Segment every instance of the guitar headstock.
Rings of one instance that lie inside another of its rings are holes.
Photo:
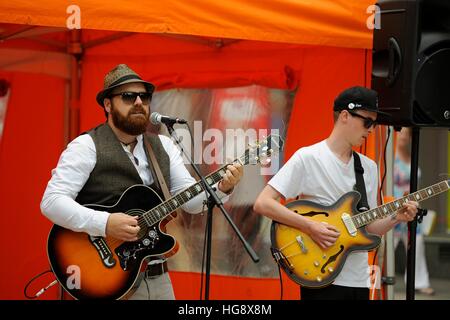
[[[271,161],[271,157],[282,150],[284,142],[280,135],[276,134],[272,134],[260,141],[256,141],[249,145],[244,154],[240,159],[244,165],[249,164],[260,164],[264,166],[269,165]]]

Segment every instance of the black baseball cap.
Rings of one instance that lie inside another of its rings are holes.
[[[334,106],[333,110],[335,111],[350,110],[348,111],[364,110],[371,111],[383,116],[388,116],[390,115],[379,110],[378,105],[378,95],[376,91],[360,86],[355,86],[350,88],[346,89],[339,94],[334,101]]]

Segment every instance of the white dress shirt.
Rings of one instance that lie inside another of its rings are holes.
[[[105,211],[97,211],[83,206],[75,201],[76,197],[87,181],[96,163],[96,149],[92,137],[88,134],[84,134],[71,141],[62,154],[56,168],[52,170],[52,176],[44,193],[41,203],[41,212],[54,223],[71,230],[85,232],[93,236],[104,236],[109,213]],[[173,196],[196,182],[184,165],[180,150],[175,145],[169,137],[159,135],[162,144],[170,159],[170,192]],[[139,135],[137,139],[137,143],[132,154],[126,146],[122,146],[132,162],[145,185],[151,185],[154,181],[148,166],[148,162],[143,143],[143,136]],[[180,207],[190,213],[200,213],[203,208],[203,203],[206,197],[204,192]],[[225,202],[229,197],[219,190],[216,183],[217,195]]]

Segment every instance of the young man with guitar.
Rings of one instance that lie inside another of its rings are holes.
[[[400,222],[412,221],[416,216],[418,203],[414,201],[405,201],[392,216],[378,219],[383,213],[373,216],[374,221],[367,225],[364,231],[356,231],[357,222],[347,214],[343,214],[334,222],[330,219],[329,224],[324,218],[334,216],[325,210],[335,203],[332,209],[348,201],[341,196],[355,189],[356,178],[353,147],[359,147],[365,140],[375,127],[378,114],[377,95],[375,91],[362,87],[352,87],[343,91],[334,101],[334,128],[327,139],[311,146],[300,148],[268,183],[256,200],[254,207],[255,211],[270,218],[279,224],[278,228],[291,227],[303,233],[273,252],[275,258],[285,269],[288,274],[298,272],[290,278],[302,279],[301,296],[302,300],[347,299],[369,299],[369,271],[367,251],[351,251],[352,240],[362,235],[364,241],[374,240],[366,232],[381,236]],[[358,154],[364,172],[363,177],[367,198],[367,205],[372,209],[377,207],[378,174],[375,162],[362,154]],[[291,210],[279,203],[280,196],[286,199],[298,198],[304,200],[307,208],[304,212]],[[314,253],[318,253],[309,265],[304,265],[298,270],[294,268],[296,263],[303,263]],[[279,238],[274,237],[272,228],[272,243],[280,242]],[[348,238],[349,245],[338,242]],[[347,208],[349,212],[354,206],[354,201]],[[333,284],[329,281],[324,281],[327,277],[333,280]]]
[[[75,298],[122,299],[174,299],[174,294],[167,270],[166,257],[171,255],[177,248],[175,239],[164,233],[164,218],[170,219],[170,213],[179,206],[191,213],[199,213],[203,209],[204,193],[185,167],[179,150],[168,137],[146,134],[154,85],[145,81],[125,64],[119,64],[105,76],[103,89],[98,94],[96,100],[103,109],[107,118],[106,122],[73,140],[62,154],[49,182],[41,203],[41,211],[55,224],[49,236],[48,252],[53,271],[64,288]],[[216,184],[219,197],[224,198],[231,192],[242,176],[243,168],[239,163],[226,166],[211,178]],[[193,185],[185,191],[179,191]],[[175,196],[168,202],[169,196]]]

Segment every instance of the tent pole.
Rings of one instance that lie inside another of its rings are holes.
[[[80,127],[79,115],[80,85],[80,74],[81,62],[83,51],[81,43],[81,30],[75,29],[70,31],[70,41],[67,48],[68,53],[74,57],[71,62],[71,74],[70,97],[69,125],[68,129],[70,141],[77,137],[79,133]]]

